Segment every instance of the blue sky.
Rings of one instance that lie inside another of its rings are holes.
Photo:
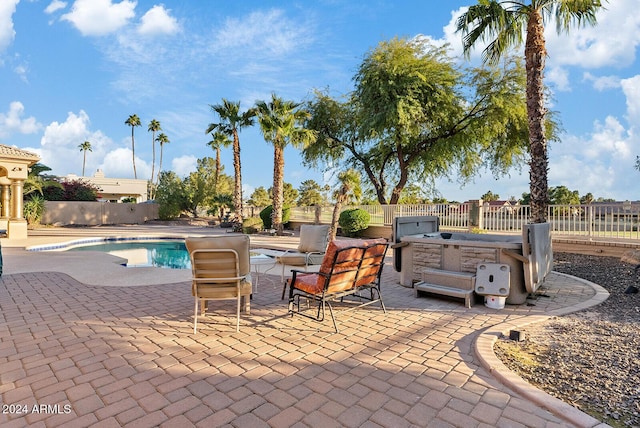
[[[171,142],[164,149],[163,169],[171,169],[183,176],[194,170],[197,158],[214,155],[207,145],[206,125],[217,120],[208,107],[224,98],[241,101],[241,107],[248,108],[258,100],[268,100],[271,93],[296,101],[307,99],[314,88],[329,88],[336,96],[352,90],[352,77],[366,53],[381,41],[397,37],[429,36],[436,42],[450,42],[453,56],[461,53],[460,35],[453,32],[453,22],[472,0],[425,1],[421,0],[216,1],[78,0],[1,0],[0,13],[0,143],[36,152],[55,175],[82,174],[82,154],[77,145],[88,139],[94,150],[87,153],[86,176],[101,168],[107,177],[133,177],[131,154],[131,128],[123,124],[130,114],[137,114],[144,125],[135,129],[137,178],[148,178],[151,173],[151,134],[146,127],[152,119],[158,120]],[[638,0],[614,0],[598,16],[599,25],[558,36],[552,24],[546,34],[548,52],[546,80],[553,94],[551,109],[558,111],[565,131],[561,143],[551,145],[549,186],[565,185],[572,190],[620,200],[640,200],[637,183],[640,173],[633,168],[636,155],[640,155],[640,65],[637,56],[640,39],[640,14],[634,13]],[[528,191],[528,166],[496,179],[487,171],[463,187],[454,179],[437,181],[442,197],[460,201],[479,197],[489,190],[505,199]],[[257,127],[241,132],[243,179],[246,198],[257,186],[271,186],[273,148],[264,141]],[[332,181],[320,171],[304,169],[295,149],[285,150],[285,181],[297,186],[305,180]],[[226,174],[233,174],[231,150],[222,153]],[[477,53],[470,60],[478,62]]]

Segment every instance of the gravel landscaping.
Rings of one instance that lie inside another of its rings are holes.
[[[494,349],[498,357],[512,370],[533,385],[610,425],[617,427],[640,427],[640,293],[629,293],[629,287],[640,287],[640,277],[632,264],[623,262],[618,258],[556,253],[554,257],[554,270],[586,279],[602,286],[610,293],[610,297],[601,304],[583,311],[555,318],[547,322],[533,325],[523,329],[525,340],[521,342],[510,341],[507,337],[497,341]]]

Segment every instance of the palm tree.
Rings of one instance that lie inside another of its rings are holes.
[[[220,154],[221,156],[221,147],[227,147],[231,145],[232,141],[228,135],[219,131],[211,133],[213,139],[206,144],[216,152],[215,163],[215,190],[217,194],[218,182],[220,176],[221,168]]]
[[[148,131],[152,133],[152,168],[151,177],[150,181],[153,186],[153,182],[155,173],[155,150],[156,132],[162,130],[160,122],[154,119],[148,124]]]
[[[86,155],[87,150],[88,151],[92,151],[92,147],[90,141],[86,141],[78,145],[79,150],[84,152],[83,155],[83,159],[82,176],[85,176]]]
[[[548,155],[545,131],[545,119],[546,113],[543,76],[547,52],[544,36],[544,25],[554,16],[558,33],[567,32],[572,25],[595,25],[597,11],[602,8],[601,0],[532,0],[524,1],[502,0],[478,0],[478,4],[472,6],[457,20],[457,31],[462,31],[464,52],[468,56],[474,45],[479,41],[492,40],[482,53],[483,61],[495,65],[509,49],[522,45],[524,35],[526,34],[524,55],[527,79],[526,97],[529,133],[531,214],[531,223],[546,223],[549,203],[548,174]]]
[[[355,169],[349,169],[338,174],[339,185],[338,189],[334,192],[335,205],[332,215],[332,219],[330,229],[330,241],[335,239],[336,235],[339,218],[342,206],[348,202],[350,198],[359,199],[361,195],[360,179],[360,175]]]
[[[259,124],[265,140],[273,144],[274,148],[274,172],[272,192],[273,205],[272,218],[272,226],[279,236],[283,231],[282,216],[284,195],[284,149],[289,143],[296,147],[305,147],[316,139],[315,132],[303,127],[303,122],[311,116],[307,111],[299,109],[300,104],[292,101],[286,101],[272,93],[272,98],[270,102],[260,101],[256,102],[256,108]]]
[[[234,211],[239,222],[242,222],[243,218],[242,180],[241,173],[239,131],[243,128],[253,125],[255,113],[253,109],[240,113],[240,102],[232,102],[222,98],[222,104],[210,105],[211,109],[219,116],[220,123],[210,123],[205,133],[209,134],[217,130],[233,138],[234,189],[233,198]]]
[[[156,139],[160,146],[160,154],[158,171],[157,176],[156,183],[159,183],[159,179],[162,168],[163,150],[164,143],[165,144],[171,143],[166,134],[160,133]]]
[[[134,130],[135,126],[141,126],[141,122],[139,118],[136,114],[134,114],[129,116],[129,117],[125,122],[125,124],[131,126],[132,153],[133,165],[134,174],[134,178],[137,179],[137,174],[135,162],[135,153]]]

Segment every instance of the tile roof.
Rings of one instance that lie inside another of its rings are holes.
[[[19,158],[37,162],[41,159],[37,154],[10,146],[0,144],[0,157]]]

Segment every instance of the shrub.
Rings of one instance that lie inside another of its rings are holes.
[[[74,180],[67,180],[63,181],[58,185],[52,185],[48,186],[43,189],[43,195],[45,200],[54,201],[96,201],[100,188],[92,184],[81,179]]]
[[[26,201],[25,201],[23,209],[24,217],[26,219],[27,223],[32,225],[40,223],[44,212],[45,206],[45,200],[41,195],[34,194]]]
[[[252,217],[248,218],[245,218],[243,222],[243,233],[250,234],[256,233],[261,230],[262,226],[262,220],[258,217]]]
[[[354,209],[349,209],[341,212],[338,222],[344,234],[351,237],[359,236],[361,231],[367,229],[370,222],[370,215],[367,211],[356,208]]]
[[[271,215],[273,210],[273,206],[269,205],[261,211],[259,215],[262,220],[263,225],[265,229],[272,229],[272,222]],[[290,218],[290,207],[283,207],[282,222],[284,226],[289,222]]]

